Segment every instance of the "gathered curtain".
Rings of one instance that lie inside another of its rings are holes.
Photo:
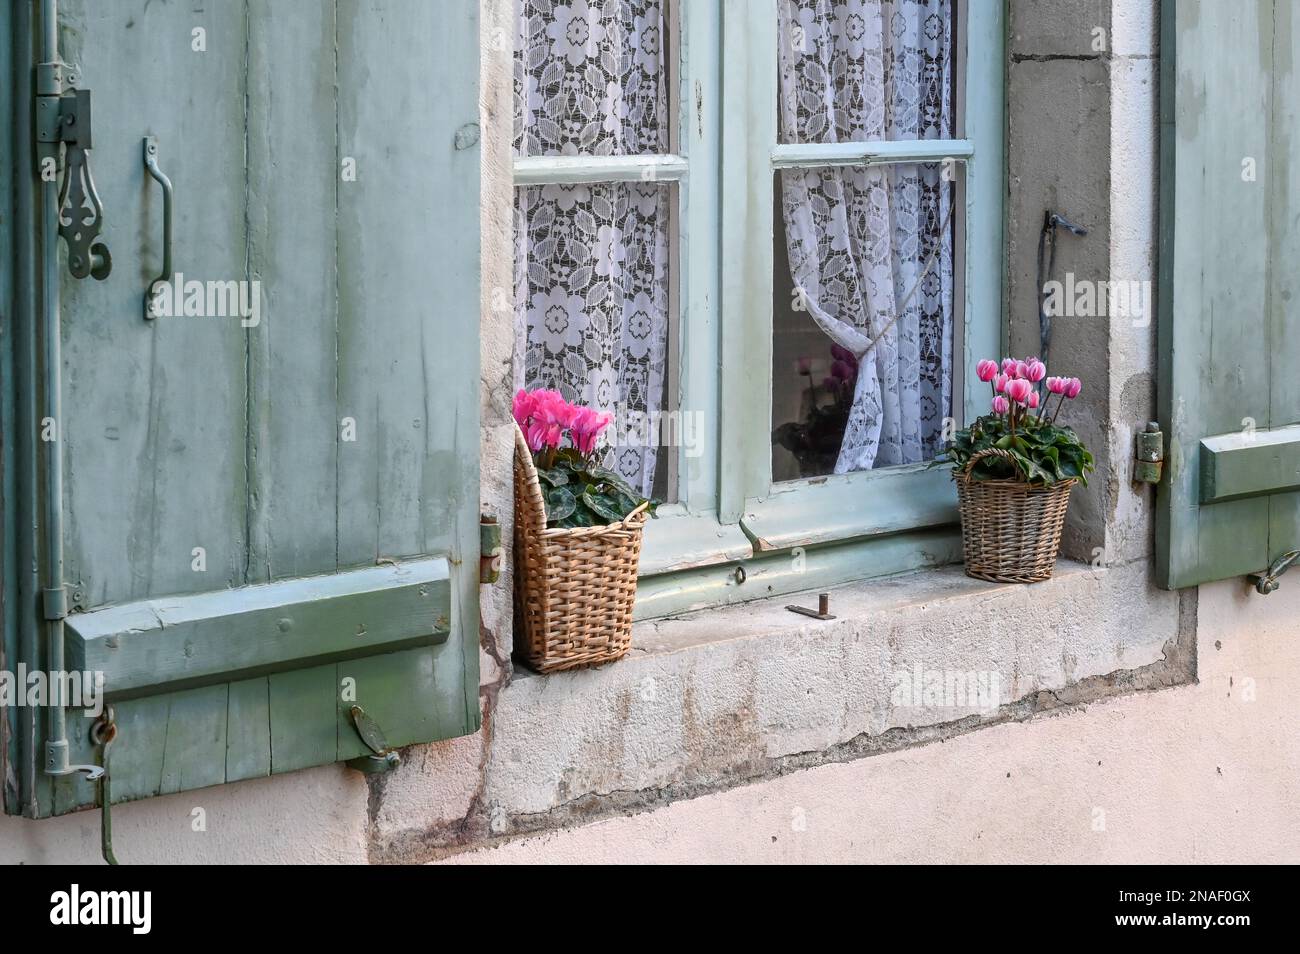
[[[555,389],[569,400],[617,415],[605,461],[648,496],[654,484],[656,457],[654,432],[640,416],[660,411],[664,396],[669,300],[669,187],[653,182],[537,186],[517,188],[515,211],[515,259],[516,387]],[[515,151],[518,156],[632,155],[665,153],[668,146],[665,34],[661,3],[648,0],[516,0],[515,87]]]
[[[943,419],[951,414],[953,351],[953,273],[952,184],[939,164],[907,164],[782,170],[781,192],[790,268],[801,306],[834,342],[853,352],[859,363],[853,402],[834,472],[842,473],[930,459],[942,449]],[[783,143],[806,143],[953,138],[953,29],[951,0],[779,0],[779,128]]]

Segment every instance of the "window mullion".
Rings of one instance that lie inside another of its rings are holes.
[[[972,140],[942,140],[870,141],[855,141],[835,143],[777,144],[772,150],[772,164],[775,168],[820,167],[846,165],[859,166],[886,163],[934,162],[946,159],[966,159],[976,154]]]
[[[771,481],[771,429],[773,238],[773,193],[771,155],[777,139],[777,17],[775,0],[723,0],[723,23],[728,40],[723,52],[723,129],[722,156],[726,171],[721,183],[722,230],[720,431],[719,518],[733,523],[742,517],[747,500],[767,494]]]
[[[514,181],[517,186],[611,182],[670,182],[683,180],[687,172],[687,160],[681,156],[669,154],[651,155],[581,156],[555,156],[523,157],[514,159]]]

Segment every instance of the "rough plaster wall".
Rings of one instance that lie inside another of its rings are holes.
[[[888,754],[798,772],[773,781],[683,801],[662,809],[514,841],[455,857],[467,863],[682,863],[880,862],[909,863],[1294,863],[1300,860],[1300,738],[1294,731],[1294,699],[1300,691],[1300,647],[1294,630],[1300,614],[1300,587],[1262,599],[1236,580],[1200,588],[1199,685],[1123,696]]]

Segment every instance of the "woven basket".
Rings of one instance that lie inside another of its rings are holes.
[[[547,530],[543,498],[532,455],[521,431],[516,426],[514,480],[514,537],[516,629],[516,652],[528,666],[542,673],[605,663],[621,658],[629,648],[643,528],[646,520],[645,502],[620,522],[601,527]]]
[[[972,577],[997,582],[1032,583],[1050,579],[1057,559],[1065,516],[1074,479],[1061,481],[1049,487],[1035,486],[1015,480],[980,481],[971,479],[970,471],[979,460],[998,456],[1016,465],[1013,455],[1003,450],[991,448],[974,454],[964,469],[956,475],[966,573]]]

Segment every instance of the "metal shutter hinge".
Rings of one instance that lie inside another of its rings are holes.
[[[480,583],[491,584],[499,581],[503,562],[503,552],[501,526],[494,515],[482,514],[480,522],[480,565],[479,569]]]
[[[1157,422],[1148,422],[1143,431],[1136,436],[1135,447],[1135,456],[1133,468],[1133,480],[1137,483],[1159,484],[1162,476],[1164,458],[1163,435]]]

